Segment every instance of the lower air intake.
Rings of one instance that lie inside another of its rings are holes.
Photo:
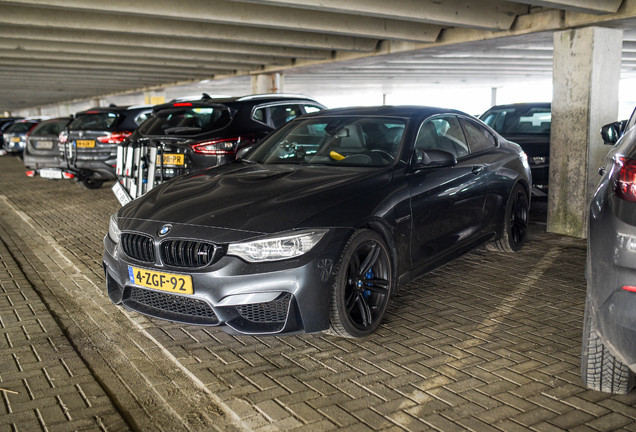
[[[164,293],[133,287],[130,295],[130,299],[142,305],[163,311],[181,315],[185,317],[193,317],[213,319],[217,319],[216,315],[207,302],[201,300]]]
[[[285,322],[288,312],[292,294],[286,293],[271,302],[240,305],[236,306],[239,313],[246,320],[257,323],[278,323]]]

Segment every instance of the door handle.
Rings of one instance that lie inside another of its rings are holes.
[[[486,165],[480,164],[475,164],[477,165],[473,165],[472,172],[472,173],[476,175],[480,173],[484,170],[485,166]]]

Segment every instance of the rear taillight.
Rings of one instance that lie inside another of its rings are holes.
[[[66,131],[61,131],[58,138],[60,144],[66,144],[68,141],[68,135]]]
[[[27,171],[26,172],[26,176],[29,177],[35,177],[35,171],[33,170],[29,170]]]
[[[123,131],[121,132],[117,132],[109,133],[108,135],[95,138],[101,143],[110,144],[118,144],[122,142],[128,138],[132,133],[131,131]]]
[[[621,199],[632,202],[636,202],[636,160],[630,159],[623,157],[618,157],[618,162],[621,166],[614,188],[616,195]]]
[[[76,176],[74,174],[66,172],[63,172],[62,174],[65,179],[72,179]]]
[[[208,140],[190,145],[194,152],[199,154],[214,155],[220,155],[235,154],[238,148],[248,145],[254,141],[254,136],[244,136],[240,137],[223,139]]]

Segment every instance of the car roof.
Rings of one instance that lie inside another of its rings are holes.
[[[120,106],[98,107],[94,107],[77,113],[76,115],[80,115],[101,112],[109,113],[107,112],[119,113],[128,111],[132,111],[139,110],[137,111],[147,110],[151,110],[154,105],[132,105],[130,106]]]
[[[336,115],[341,116],[388,116],[403,117],[407,118],[412,117],[425,118],[437,114],[446,113],[459,114],[473,117],[468,114],[457,110],[437,107],[427,106],[404,105],[396,106],[384,106],[358,107],[352,107],[329,109],[324,110],[309,114],[303,117],[315,117],[332,116]]]
[[[237,105],[248,105],[246,104],[256,105],[264,103],[283,101],[290,101],[297,100],[318,103],[316,100],[308,96],[299,94],[263,94],[229,97],[231,96],[211,97],[204,93],[202,97],[192,97],[176,98],[167,103],[155,106],[153,110],[158,111],[164,109],[173,107],[175,103],[190,103],[216,105],[226,105],[235,109]]]
[[[492,106],[489,110],[492,109],[499,109],[520,108],[518,107],[527,108],[551,108],[551,102],[526,102],[524,103],[518,103],[499,105]]]

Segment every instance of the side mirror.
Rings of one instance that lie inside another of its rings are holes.
[[[236,159],[238,160],[240,159],[251,150],[252,150],[253,146],[247,146],[242,148],[237,152]]]
[[[621,121],[604,125],[601,129],[601,135],[606,145],[615,145],[623,133],[623,129],[625,125],[625,121]]]
[[[431,168],[451,167],[457,164],[456,156],[451,153],[446,151],[434,149],[420,150],[422,149],[415,149],[413,157],[413,168],[416,170]]]

